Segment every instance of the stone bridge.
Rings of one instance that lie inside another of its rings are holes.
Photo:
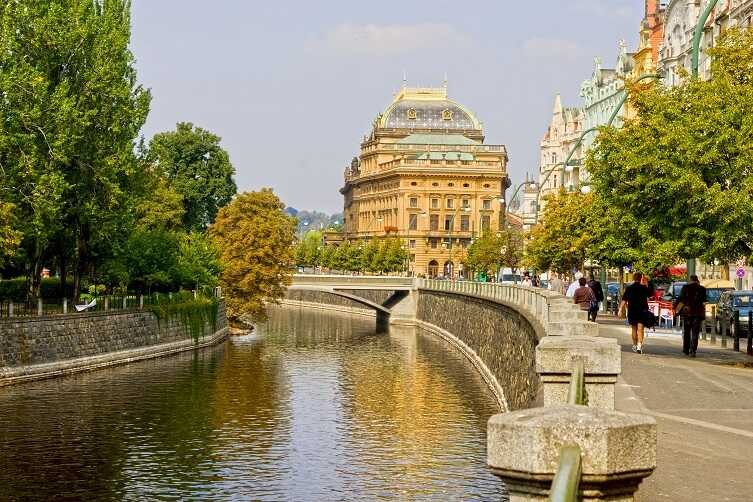
[[[620,348],[615,339],[598,337],[598,324],[587,321],[587,315],[564,296],[545,290],[517,285],[372,276],[296,275],[287,293],[286,304],[345,311],[376,317],[378,331],[385,331],[390,324],[413,325],[448,342],[467,357],[484,379],[495,396],[503,413],[490,418],[488,432],[488,463],[493,472],[505,480],[513,501],[548,500],[549,488],[558,470],[560,446],[576,443],[582,451],[582,480],[578,494],[582,500],[633,500],[633,494],[644,477],[650,475],[656,464],[656,424],[652,417],[615,412],[615,385],[621,370]],[[587,406],[568,405],[568,392],[582,363]]]

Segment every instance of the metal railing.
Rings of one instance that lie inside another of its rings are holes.
[[[552,482],[549,500],[553,502],[574,502],[579,500],[578,494],[582,471],[582,450],[577,444],[566,444],[561,447],[558,467]],[[572,370],[568,396],[568,404],[575,405],[587,405],[587,396],[585,384],[585,371],[583,359],[576,359]]]
[[[175,301],[184,301],[192,298],[211,296],[221,297],[220,291],[217,287],[212,295],[195,292],[167,293],[156,293],[149,295],[102,295],[94,297],[96,303],[81,311],[76,308],[76,304],[67,298],[47,299],[39,299],[29,302],[17,302],[6,300],[0,301],[0,318],[29,317],[37,317],[83,313],[131,310],[141,310],[148,306]],[[89,301],[82,301],[77,305],[86,305],[92,303]]]

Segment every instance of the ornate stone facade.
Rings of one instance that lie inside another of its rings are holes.
[[[402,88],[393,101],[374,122],[372,132],[362,140],[360,155],[354,159],[345,171],[345,183],[341,191],[344,197],[344,239],[363,240],[387,236],[397,236],[403,240],[410,256],[409,270],[415,275],[436,276],[440,275],[457,276],[462,272],[458,265],[473,237],[486,229],[495,231],[502,225],[505,211],[504,194],[509,184],[507,176],[507,154],[505,146],[485,144],[481,122],[467,108],[449,99],[446,86],[438,88]]]
[[[577,185],[583,157],[583,150],[580,146],[570,159],[567,166],[562,165],[573,148],[583,131],[584,114],[580,108],[563,108],[560,94],[556,94],[555,101],[550,124],[540,144],[540,161],[539,178],[541,185],[541,203],[543,207],[545,196],[552,194],[564,187],[569,188]]]
[[[683,67],[687,72],[691,72],[691,55],[694,30],[700,15],[707,5],[709,0],[670,0],[666,8],[664,33],[660,51],[659,69],[665,73],[665,84],[672,86],[677,85],[682,77],[678,70]],[[699,61],[699,71],[702,77],[708,78],[710,70],[710,61],[703,50],[712,47],[722,31],[728,27],[736,26],[747,27],[753,25],[753,0],[720,0],[706,23],[700,45],[702,49]]]

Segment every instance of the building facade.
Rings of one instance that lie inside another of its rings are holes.
[[[369,135],[364,138],[360,146],[360,153],[345,170],[345,182],[341,192],[344,197],[344,239],[359,241],[388,236],[398,236],[408,248],[410,273],[429,277],[462,275],[461,262],[473,238],[485,230],[496,231],[504,225],[504,193],[509,184],[507,173],[507,152],[505,146],[485,144],[482,124],[470,110],[448,98],[446,85],[439,88],[409,88],[404,86],[384,112],[378,116]]]
[[[537,182],[529,179],[527,172],[525,180],[518,190],[514,200],[509,201],[507,224],[511,226],[518,228],[523,231],[529,230],[536,224],[536,210],[538,202],[539,186]]]
[[[691,69],[692,42],[695,28],[702,12],[708,4],[709,0],[670,0],[667,4],[664,25],[664,33],[659,55],[659,69],[664,72],[664,80],[667,85],[673,86],[679,84],[682,78],[680,68],[684,68],[689,73]],[[702,78],[708,78],[710,74],[710,60],[703,51],[713,46],[723,30],[732,26],[747,27],[753,25],[753,0],[719,0],[706,23],[700,46],[702,50],[699,59],[699,73]]]
[[[584,115],[582,110],[578,108],[565,108],[562,104],[561,97],[558,92],[555,99],[551,120],[546,132],[540,143],[540,156],[539,183],[541,187],[541,204],[543,209],[545,196],[555,193],[563,188],[570,189],[578,185],[583,158],[583,149],[580,145],[572,156],[567,166],[563,165],[568,155],[575,146],[583,131]]]

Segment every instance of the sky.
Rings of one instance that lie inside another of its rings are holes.
[[[327,0],[312,1],[204,0],[133,0],[132,47],[141,84],[152,91],[151,113],[142,133],[148,139],[157,132],[175,129],[175,123],[187,120],[220,136],[236,170],[236,181],[240,191],[271,187],[290,206],[333,213],[342,211],[342,175],[375,117],[388,106],[406,74],[409,86],[440,86],[447,74],[449,97],[471,109],[483,123],[487,143],[507,145],[509,157],[508,171],[515,185],[538,170],[538,145],[550,121],[555,92],[561,92],[564,106],[580,106],[579,85],[591,75],[594,57],[602,57],[605,67],[614,67],[621,38],[634,50],[637,44],[644,2],[640,0],[546,0],[530,1],[492,0],[382,0],[378,2]]]

